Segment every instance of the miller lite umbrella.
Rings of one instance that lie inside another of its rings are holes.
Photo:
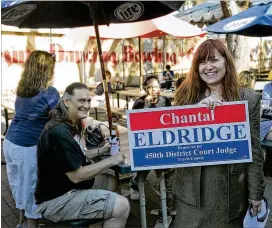
[[[179,10],[184,2],[182,1],[133,1],[129,2],[123,1],[25,1],[1,9],[1,16],[2,24],[7,25],[16,26],[20,28],[70,28],[86,26],[94,26],[102,74],[102,78],[105,94],[105,98],[110,131],[112,124],[112,118],[109,100],[107,83],[106,82],[105,71],[100,40],[98,25],[108,25],[111,23],[127,23],[148,20],[168,14],[174,11]]]
[[[272,1],[267,2],[259,4],[252,7],[240,13],[225,19],[212,25],[205,28],[206,31],[215,33],[226,34],[235,34],[254,37],[259,37],[272,36]]]

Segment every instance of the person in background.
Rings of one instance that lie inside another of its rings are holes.
[[[96,163],[88,162],[86,156],[87,151],[90,158],[109,154],[110,145],[107,143],[101,148],[85,151],[83,141],[83,120],[88,117],[90,107],[91,97],[88,88],[85,84],[77,82],[69,85],[65,90],[63,97],[52,112],[52,118],[45,127],[38,141],[37,155],[38,177],[35,193],[38,213],[42,213],[43,217],[54,222],[81,219],[93,219],[104,220],[99,225],[104,228],[111,228],[113,227],[124,228],[130,211],[130,207],[127,199],[121,195],[115,194],[116,186],[116,181],[112,176],[103,172],[109,168],[124,162],[125,156],[119,153]]]
[[[184,79],[185,78],[181,77],[177,79],[179,80],[176,81],[175,87],[176,85],[176,90],[179,88],[184,80]]]
[[[238,82],[239,80],[239,85],[242,87],[246,87],[254,89],[255,79],[254,81],[252,73],[249,71],[243,71],[239,74],[238,78],[239,78]]]
[[[271,80],[271,82],[270,82],[264,86],[262,93],[262,104],[263,102],[262,109],[262,113],[260,114],[272,114],[272,68],[269,74],[268,79],[269,80]],[[262,121],[261,124],[261,141],[266,140],[272,140],[272,120],[270,119],[271,120]]]
[[[175,105],[183,105],[204,104],[210,109],[215,109],[217,105],[221,105],[224,102],[247,100],[250,126],[252,157],[253,161],[249,163],[218,165],[182,168],[176,169],[174,178],[173,191],[176,197],[176,217],[174,227],[192,228],[239,227],[243,227],[243,219],[250,203],[252,206],[254,217],[261,209],[261,203],[265,188],[265,184],[263,170],[263,155],[260,144],[260,96],[256,92],[249,88],[240,87],[238,81],[234,62],[231,54],[226,47],[221,41],[214,39],[208,39],[199,46],[194,56],[189,74],[179,89],[175,92]]]
[[[266,84],[263,89],[262,94],[262,100],[264,105],[270,107],[272,107],[272,69],[271,69],[269,74],[268,76],[268,80],[270,80],[270,83]]]
[[[3,150],[7,166],[7,174],[12,193],[16,206],[20,211],[20,218],[18,228],[24,227],[24,216],[27,218],[28,228],[34,228],[38,227],[38,220],[42,216],[35,212],[36,207],[34,197],[35,184],[37,179],[36,172],[37,168],[36,157],[37,141],[45,125],[49,119],[49,113],[55,106],[59,99],[59,94],[57,90],[51,86],[53,78],[55,63],[55,58],[50,53],[43,51],[34,51],[29,56],[25,64],[16,92],[15,113],[3,143]]]
[[[146,95],[143,96],[139,98],[135,101],[133,106],[132,109],[137,109],[156,108],[167,107],[171,106],[171,102],[167,97],[163,96],[160,95],[160,86],[158,78],[154,76],[150,76],[148,77],[147,77],[143,85],[146,92]],[[139,200],[139,194],[138,185],[139,173],[137,173],[135,177],[131,179],[130,184],[129,182],[130,190],[130,198],[133,200]],[[150,171],[149,170],[147,171],[142,171],[144,178],[146,178]]]
[[[93,97],[91,106],[94,107],[96,107],[104,104],[105,100],[105,97],[103,83],[101,82],[102,83],[98,84],[96,88],[91,93]],[[113,91],[111,81],[111,75],[110,71],[106,70],[105,72],[106,76],[106,80],[108,87],[108,93],[112,93]]]
[[[165,80],[165,84],[164,86],[166,89],[170,89],[171,88],[174,75],[174,73],[171,69],[171,66],[170,65],[166,65],[166,69],[163,73],[163,80]]]

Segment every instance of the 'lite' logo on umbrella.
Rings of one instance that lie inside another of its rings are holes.
[[[233,21],[227,24],[223,27],[223,30],[228,31],[233,31],[241,28],[244,27],[249,24],[256,19],[256,16],[252,17],[251,17],[243,19]]]
[[[114,11],[114,15],[119,19],[123,21],[134,21],[141,17],[144,11],[144,7],[142,3],[138,2],[127,2],[121,5]]]
[[[24,4],[26,5],[21,5],[17,7],[11,8],[13,9],[9,9],[7,8],[2,14],[2,20],[3,22],[14,21],[29,14],[30,13],[36,8],[36,5],[34,4]]]

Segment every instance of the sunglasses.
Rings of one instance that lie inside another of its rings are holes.
[[[148,91],[150,89],[159,90],[160,88],[160,86],[147,86]]]

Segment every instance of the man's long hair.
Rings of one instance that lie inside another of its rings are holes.
[[[16,92],[17,96],[24,97],[31,97],[36,96],[39,92],[47,89],[52,83],[53,76],[54,72],[55,62],[55,57],[51,54],[45,51],[33,51],[29,56],[25,63],[24,67]]]
[[[203,61],[213,59],[216,50],[225,58],[226,72],[225,76],[222,80],[222,96],[225,101],[235,101],[240,100],[239,91],[239,86],[237,78],[237,74],[235,69],[235,65],[231,54],[226,47],[221,41],[214,39],[210,39],[203,42],[197,49],[193,59],[191,68],[189,74],[186,78],[182,84],[177,90],[175,94],[175,105],[186,105],[195,104],[199,102],[204,96],[207,89],[209,90],[209,88],[205,82],[200,78],[199,71],[199,64]]]
[[[87,89],[88,91],[88,87],[85,84],[77,82],[70,84],[65,90],[65,91],[62,97],[56,106],[50,113],[51,120],[46,124],[45,129],[49,129],[48,130],[60,123],[65,122],[70,122],[68,115],[68,108],[65,106],[64,101],[67,100],[71,99],[74,94],[74,92],[77,88],[78,90],[83,89]],[[82,124],[77,122],[76,127],[78,129],[80,133],[82,129]]]

